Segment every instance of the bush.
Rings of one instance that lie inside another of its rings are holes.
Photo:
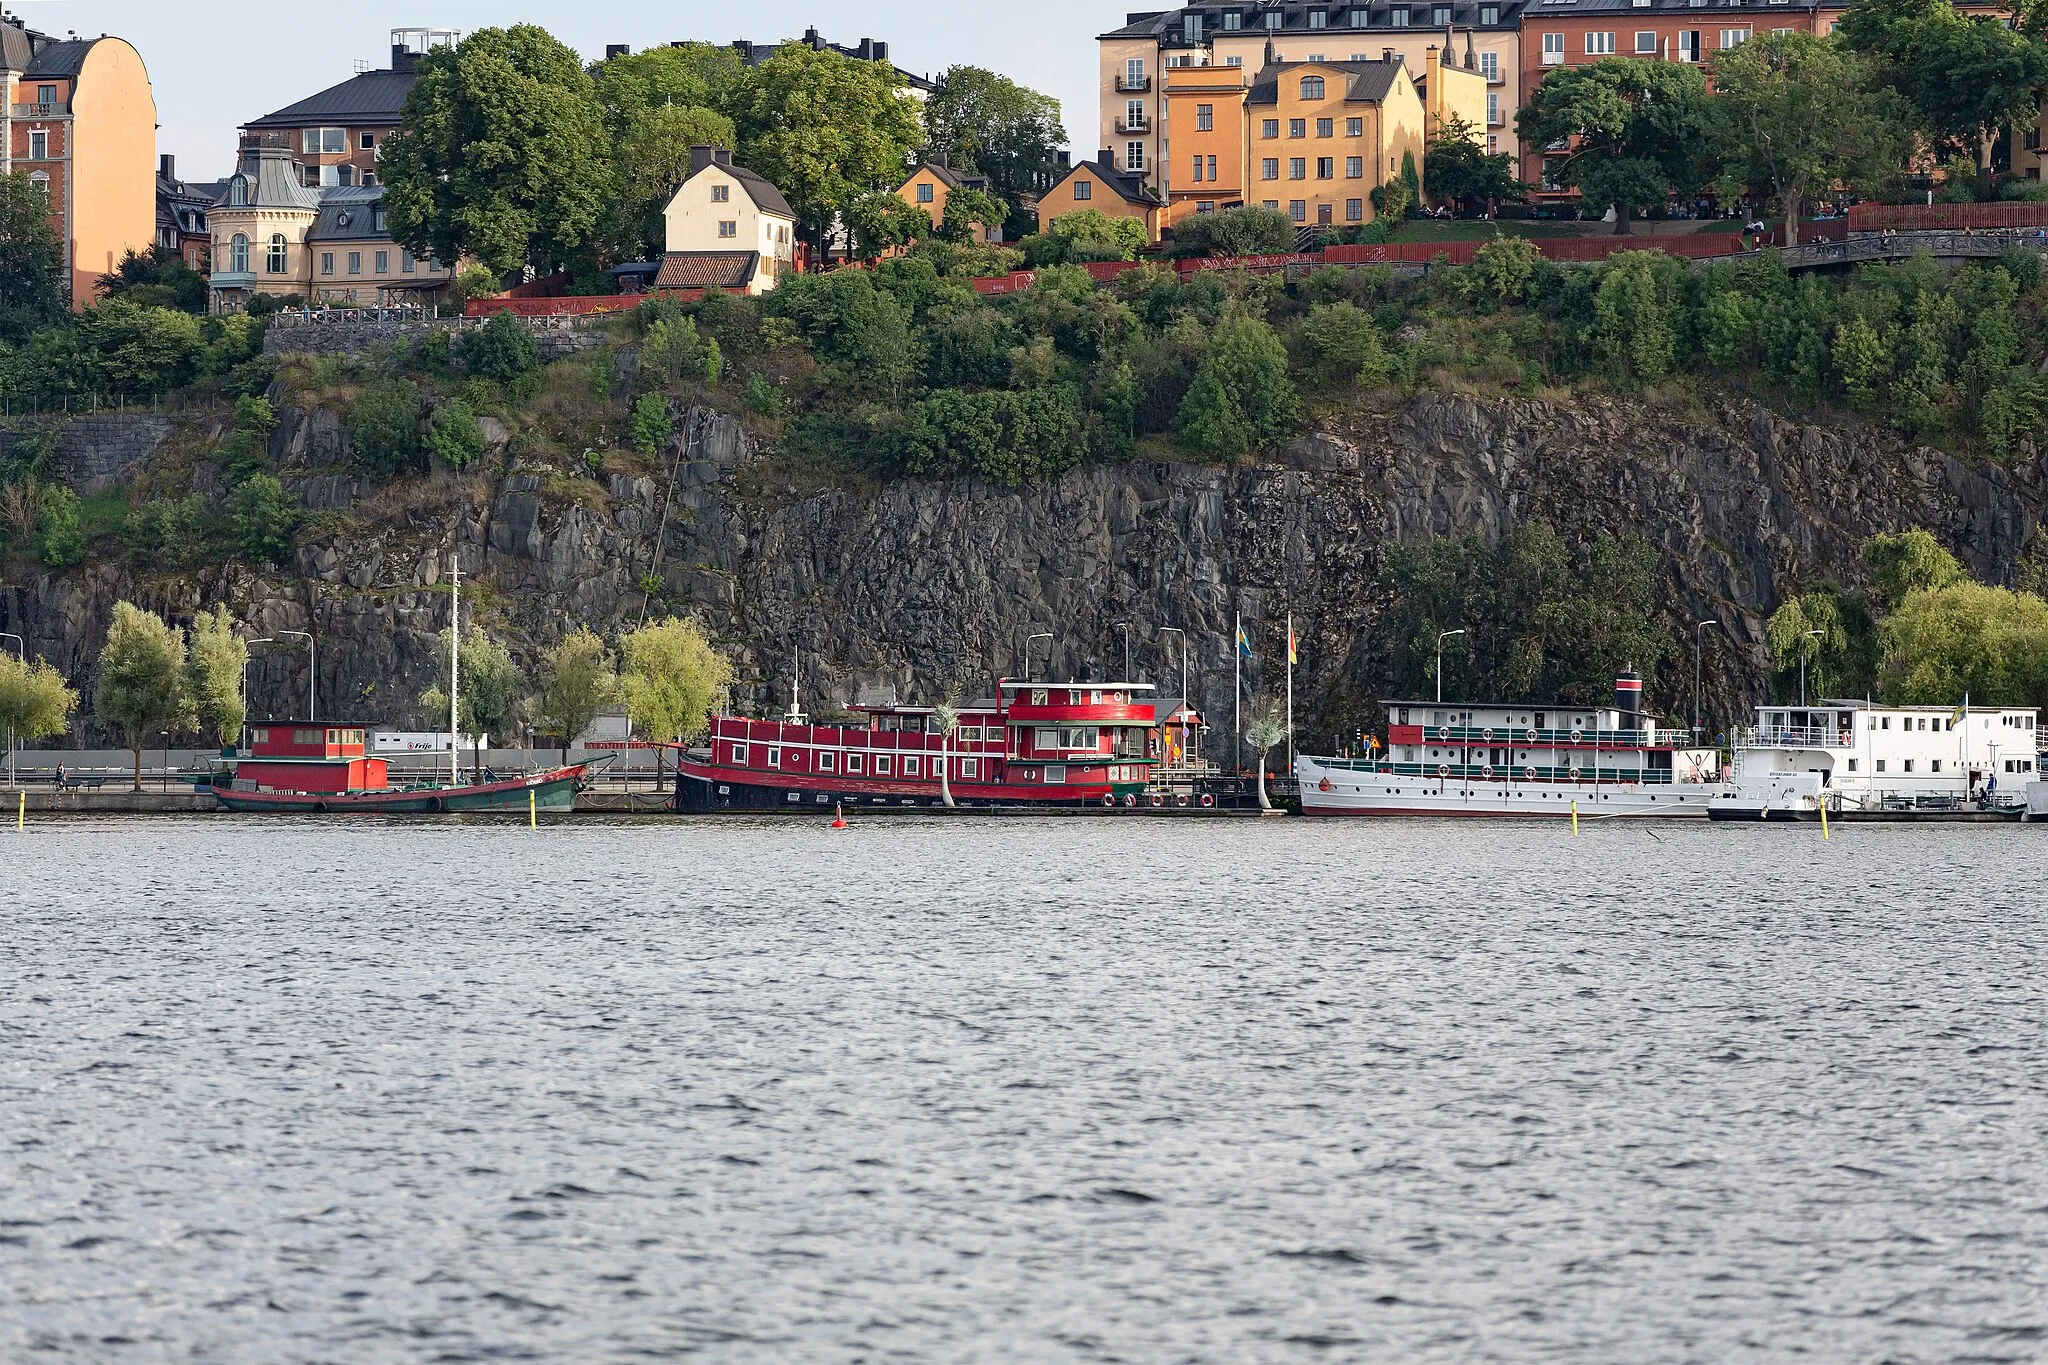
[[[631,425],[634,445],[642,454],[651,456],[666,446],[673,433],[673,426],[666,398],[658,394],[649,393],[639,398],[634,406]]]
[[[158,498],[131,510],[123,529],[136,558],[169,568],[188,569],[215,562],[220,558],[219,528],[203,496],[195,493],[182,498]]]
[[[229,504],[230,533],[237,552],[253,563],[283,564],[291,555],[298,516],[296,505],[275,477],[260,472],[248,478],[231,493]]]
[[[1068,384],[1015,392],[966,393],[955,390],[941,391],[911,406],[893,452],[893,461],[902,472],[917,475],[975,474],[1005,488],[1072,467],[1079,461],[1084,438],[1079,393]]]
[[[373,381],[360,390],[350,414],[349,428],[358,464],[375,479],[386,480],[418,468],[420,451],[419,417],[422,397],[417,385],[403,378],[389,377]]]
[[[750,375],[744,401],[747,410],[765,417],[780,417],[784,409],[784,396],[781,389],[768,381],[761,374]]]
[[[80,523],[78,499],[71,489],[62,485],[47,485],[41,490],[38,520],[37,553],[42,562],[52,567],[64,567],[82,562],[86,546],[85,537]]]
[[[1179,257],[1236,256],[1294,251],[1296,237],[1295,226],[1287,216],[1277,210],[1251,206],[1239,206],[1205,214],[1194,214],[1180,220],[1173,229],[1173,254]]]
[[[749,298],[716,289],[705,295],[696,305],[693,316],[699,333],[716,343],[727,356],[744,356],[758,353],[761,349],[759,310]]]
[[[1313,307],[1301,330],[1301,338],[1313,361],[1314,374],[1325,380],[1352,381],[1368,385],[1386,382],[1395,368],[1371,315],[1348,301]]]
[[[502,382],[509,382],[536,369],[538,362],[538,345],[530,329],[509,313],[501,312],[488,320],[482,328],[463,330],[457,349],[468,372]]]
[[[1215,330],[1180,409],[1177,424],[1182,439],[1199,452],[1229,459],[1271,446],[1290,431],[1296,416],[1296,394],[1288,378],[1285,348],[1269,325],[1256,319],[1240,317],[1227,320]]]
[[[451,367],[454,357],[453,339],[447,329],[435,328],[412,342],[405,359],[406,368],[427,374],[445,374]]]
[[[303,308],[306,302],[304,296],[295,294],[281,295],[258,293],[250,298],[246,307],[246,314],[253,319],[261,319],[288,308]]]
[[[464,401],[455,398],[435,409],[428,423],[424,443],[429,454],[450,468],[459,471],[481,457],[486,449],[485,439],[473,409]]]
[[[458,305],[465,305],[471,300],[493,297],[502,292],[501,279],[486,266],[477,263],[461,271],[450,287],[450,294]]]

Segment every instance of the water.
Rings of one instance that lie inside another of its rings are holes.
[[[2048,1150],[2040,881],[2048,830],[1846,827],[1592,826],[1576,842],[1558,827],[1426,823],[959,819],[826,830],[819,824],[330,825],[221,819],[46,824],[0,836],[0,1359],[415,1362],[480,1360],[1049,1361],[1999,1361],[2048,1357]]]

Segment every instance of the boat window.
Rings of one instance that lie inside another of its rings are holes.
[[[1034,733],[1034,750],[1041,752],[1049,752],[1057,749],[1059,741],[1059,730],[1052,728],[1041,728]]]
[[[960,773],[963,778],[975,778],[978,773],[978,760],[973,757],[960,759]]]
[[[250,732],[250,741],[252,745],[264,745],[269,743],[269,734],[267,729],[255,729]]]
[[[1049,690],[1040,688],[1031,690],[1031,704],[1035,706],[1043,706],[1049,703]]]
[[[1942,762],[1938,759],[1930,761],[1930,772],[1939,773],[1942,771]]]
[[[1858,760],[1854,757],[1850,757],[1847,761],[1848,772],[1856,772],[1858,769]]]
[[[876,775],[885,776],[890,775],[892,768],[892,758],[888,755],[875,755],[874,770]]]
[[[765,763],[767,767],[778,769],[781,765],[781,749],[770,745],[767,750]]]
[[[1875,772],[1882,773],[1886,771],[1886,760],[1881,758],[1875,761]]]
[[[1903,772],[1910,773],[1914,771],[1914,760],[1910,759],[1905,759],[1903,763]]]
[[[1069,750],[1093,750],[1099,747],[1099,733],[1095,727],[1072,727],[1060,731],[1060,747]]]
[[[1083,693],[1077,689],[1070,689],[1067,694],[1068,702],[1069,705],[1078,705],[1082,704]]]
[[[921,769],[920,758],[913,756],[905,756],[903,773],[907,777],[917,777],[921,775]]]
[[[817,756],[817,766],[819,771],[828,772],[835,771],[837,763],[837,754],[829,751],[820,751]]]
[[[730,762],[736,765],[744,765],[747,761],[747,746],[743,744],[731,744],[730,749]]]
[[[864,755],[857,753],[847,755],[846,773],[855,774],[863,772],[864,768]]]
[[[1065,765],[1046,765],[1043,771],[1043,782],[1047,784],[1064,784],[1067,780],[1067,769]]]
[[[1890,716],[1882,717],[1881,729],[1888,731],[1890,730]]]

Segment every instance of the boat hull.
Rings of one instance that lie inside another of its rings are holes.
[[[673,804],[676,812],[688,814],[757,813],[832,815],[836,811],[873,813],[947,810],[935,787],[922,789],[904,784],[827,784],[791,780],[771,785],[746,781],[730,771],[708,768],[685,760],[675,780]],[[1157,803],[1137,786],[1097,787],[1072,795],[1040,796],[1041,788],[987,784],[954,784],[953,808],[1003,811],[1173,813],[1239,809],[1255,804],[1247,783],[1230,783],[1185,795],[1184,799],[1163,795]]]
[[[524,813],[530,811],[571,812],[588,765],[580,764],[522,778],[466,786],[339,793],[302,793],[213,789],[220,809],[245,813],[354,814],[406,815],[476,812]]]
[[[1576,783],[1565,781],[1516,781],[1426,777],[1373,771],[1362,767],[1328,766],[1314,757],[1301,756],[1296,764],[1303,814],[1315,816],[1400,816],[1531,819],[1700,818],[1707,814],[1718,786],[1706,783]]]

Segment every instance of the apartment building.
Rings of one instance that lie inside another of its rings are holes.
[[[1423,101],[1405,63],[1397,59],[1355,62],[1275,62],[1260,73],[1246,94],[1248,201],[1286,213],[1298,225],[1338,226],[1372,221],[1371,191],[1401,175],[1407,160],[1420,178],[1427,143]]]
[[[921,102],[936,86],[929,76],[906,71],[890,63],[890,48],[887,42],[863,37],[855,46],[842,45],[825,40],[815,27],[807,27],[801,38],[790,41],[820,51],[831,51],[854,60],[878,62],[891,65],[904,91]],[[729,45],[750,66],[759,66],[784,45],[779,43],[759,43],[740,38]],[[628,50],[622,46],[614,45],[607,48],[607,55]]]
[[[155,103],[148,73],[137,49],[119,37],[57,39],[28,28],[13,16],[0,16],[0,172],[25,173],[48,200],[50,222],[64,248],[64,262],[73,309],[85,308],[97,295],[97,278],[112,271],[127,251],[147,251],[156,232]]]
[[[428,51],[457,44],[461,33],[451,29],[401,28],[390,31],[390,67],[358,72],[352,78],[246,124],[241,129],[242,149],[269,148],[285,151],[301,184],[315,189],[379,184],[377,165],[384,140],[398,128],[405,101],[417,78],[417,63]]]
[[[1241,68],[1244,85],[1271,60],[1283,62],[1357,62],[1401,60],[1415,78],[1425,73],[1429,48],[1436,48],[1445,67],[1475,72],[1484,82],[1474,107],[1491,151],[1515,153],[1514,114],[1522,97],[1521,0],[1363,0],[1268,0],[1262,3],[1203,1],[1176,10],[1128,13],[1124,26],[1098,36],[1100,146],[1112,148],[1119,168],[1145,175],[1169,198],[1191,187],[1165,145],[1169,116],[1176,136],[1188,130],[1170,96],[1210,78],[1173,75],[1187,68]],[[1214,77],[1226,87],[1230,77]]]

